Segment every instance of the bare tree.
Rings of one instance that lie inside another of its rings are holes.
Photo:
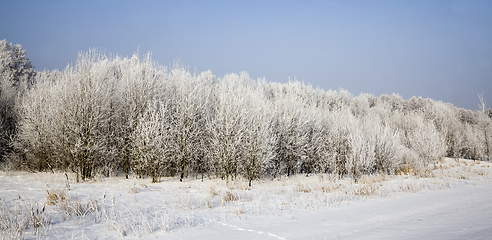
[[[484,146],[485,153],[484,151],[484,160],[488,161],[491,157],[489,142],[489,138],[488,134],[490,126],[491,119],[489,115],[489,111],[486,107],[486,103],[483,96],[483,92],[482,95],[478,95],[480,101],[480,105],[479,106],[481,111],[481,115],[479,125],[483,132]]]

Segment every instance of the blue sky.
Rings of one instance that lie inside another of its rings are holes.
[[[270,1],[72,1],[14,1],[0,0],[0,38],[23,46],[37,70],[62,68],[76,60],[78,52],[96,48],[122,56],[132,55],[139,45],[141,54],[152,50],[154,60],[163,65],[170,65],[179,58],[183,64],[199,71],[210,70],[219,77],[232,72],[247,71],[252,78],[265,77],[268,81],[287,82],[290,77],[326,90],[343,88],[355,95],[365,92],[376,95],[397,93],[407,99],[415,95],[451,103],[458,107],[477,109],[477,93],[484,93],[488,106],[492,108],[492,1]]]

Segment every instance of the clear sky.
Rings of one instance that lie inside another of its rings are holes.
[[[407,99],[415,95],[451,103],[458,107],[477,109],[478,93],[484,93],[488,107],[492,107],[492,0],[478,1],[413,1],[321,1],[308,0],[300,1],[128,1],[123,0],[107,1],[46,1],[0,0],[0,38],[23,46],[37,70],[63,69],[67,64],[75,62],[78,52],[96,48],[125,57],[132,55],[140,45],[140,53],[152,51],[154,60],[163,65],[172,65],[173,61],[180,59],[183,64],[199,71],[210,70],[219,77],[232,72],[247,71],[252,78],[265,77],[268,81],[287,82],[290,77],[326,90],[343,88],[355,95],[365,92],[376,95],[397,93]]]

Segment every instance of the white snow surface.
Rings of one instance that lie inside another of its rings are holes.
[[[163,178],[161,183],[150,183],[150,179],[98,178],[89,182],[73,183],[74,176],[69,174],[69,182],[63,173],[38,173],[0,172],[0,215],[0,238],[51,239],[269,239],[492,239],[492,168],[490,163],[465,160],[444,159],[425,175],[367,176],[359,179],[357,184],[349,177],[339,180],[330,175],[316,176],[298,176],[276,180],[266,179],[256,182],[250,187],[241,179],[227,182],[219,179],[200,179],[190,178],[183,182],[176,178]],[[6,223],[15,216],[32,216],[31,212],[42,211],[43,206],[45,211],[40,214],[46,221],[39,228],[30,225],[16,236],[13,229],[5,229]],[[66,200],[60,200],[52,205],[48,204],[48,192],[58,192],[66,193]],[[75,208],[77,201],[82,209],[89,209],[88,201],[97,206],[93,211],[86,211],[80,214],[72,214],[66,209]]]
[[[201,227],[191,230],[181,230],[168,235],[169,239],[313,239],[492,239],[492,185],[483,186],[463,185],[450,190],[428,192],[417,194],[410,194],[382,199],[373,199],[366,201],[346,202],[335,208],[326,209],[315,211],[298,213],[293,217],[264,217],[254,216],[243,218],[231,218],[223,222],[217,221],[205,227]]]

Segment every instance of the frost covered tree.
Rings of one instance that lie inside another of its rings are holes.
[[[139,165],[138,159],[135,158],[136,139],[137,137],[135,132],[138,127],[139,121],[146,109],[153,104],[152,102],[158,100],[157,95],[161,89],[162,80],[166,75],[166,69],[161,68],[154,63],[149,52],[141,60],[137,51],[131,58],[116,59],[116,66],[112,67],[112,73],[118,81],[115,83],[116,87],[115,96],[111,106],[112,120],[115,123],[114,128],[114,141],[115,152],[119,159],[119,168],[123,170],[127,178],[132,170],[141,175],[140,170],[143,167]]]
[[[33,84],[36,73],[32,64],[29,59],[25,57],[26,52],[25,51],[20,44],[13,45],[12,43],[7,43],[5,39],[0,41],[0,72],[2,79],[2,83],[9,82],[11,86],[19,88],[20,87],[25,87],[29,86]]]
[[[108,115],[110,99],[111,87],[107,70],[105,64],[108,60],[103,56],[93,52],[89,52],[80,56],[75,66],[66,68],[60,81],[58,86],[61,91],[54,98],[58,98],[59,108],[58,112],[59,124],[61,138],[58,142],[59,154],[64,157],[64,161],[67,161],[67,166],[83,180],[92,177],[95,172],[96,168],[103,163],[99,161],[105,158],[105,140],[108,136],[106,131],[109,120]]]
[[[80,55],[75,65],[70,65],[62,71],[42,71],[34,78],[29,72],[29,65],[19,66],[27,73],[21,74],[3,66],[0,104],[2,108],[1,131],[2,145],[15,147],[16,151],[9,159],[19,167],[39,171],[73,171],[82,181],[100,173],[106,176],[124,173],[126,177],[150,177],[154,183],[166,176],[179,176],[180,181],[189,176],[214,176],[228,180],[243,177],[251,184],[256,179],[267,176],[274,178],[299,174],[305,175],[331,173],[340,177],[351,176],[356,181],[362,174],[392,174],[407,164],[418,170],[445,156],[490,160],[490,112],[482,102],[481,112],[459,109],[449,104],[416,97],[406,100],[396,94],[375,97],[365,93],[354,98],[347,90],[325,91],[297,81],[285,83],[268,83],[264,80],[253,81],[247,73],[231,74],[218,78],[210,72],[192,73],[178,63],[169,69],[156,64],[149,53],[141,58],[137,53],[128,58],[108,57],[93,50]],[[2,59],[11,59],[12,46],[3,42]],[[22,51],[17,55],[24,56]]]
[[[36,73],[30,61],[25,55],[25,51],[20,44],[15,45],[8,43],[5,39],[0,41],[0,161],[2,161],[4,156],[8,152],[12,151],[12,141],[17,130],[19,117],[16,108],[16,102],[24,93],[27,88],[33,84],[34,78]]]
[[[60,98],[55,97],[60,95],[59,83],[62,73],[57,71],[47,72],[44,71],[37,74],[37,84],[27,92],[26,96],[20,101],[19,112],[20,116],[18,137],[15,143],[22,154],[15,159],[11,159],[17,166],[37,171],[52,170],[66,164],[57,153],[57,148],[62,137],[60,118],[62,109],[59,107]]]
[[[273,119],[271,113],[270,114],[271,105],[265,98],[262,87],[267,84],[263,81],[258,81],[256,85],[252,83],[245,85],[244,98],[241,114],[243,119],[242,124],[244,126],[242,155],[241,158],[241,170],[246,179],[247,179],[250,187],[252,185],[252,181],[262,176],[269,166],[270,161],[273,155],[273,143],[274,141],[272,129],[272,123]]]
[[[349,174],[349,164],[351,148],[350,130],[354,130],[350,128],[349,122],[353,121],[353,117],[349,112],[340,110],[335,110],[330,116],[331,118],[332,126],[330,130],[329,140],[332,144],[330,154],[330,164],[331,172],[337,174],[340,178],[345,174]]]
[[[139,169],[134,169],[141,177],[144,175],[148,175],[152,178],[152,182],[159,182],[165,171],[169,168],[172,156],[172,144],[170,144],[173,138],[169,129],[170,124],[168,114],[167,104],[162,101],[155,101],[152,105],[148,106],[142,115],[139,119],[139,123],[136,125],[134,143],[135,141],[134,158],[137,163],[134,167]]]
[[[170,139],[174,142],[175,156],[180,177],[181,182],[185,176],[187,169],[191,165],[196,165],[203,163],[193,164],[203,158],[202,144],[205,132],[206,111],[209,99],[211,85],[215,78],[210,71],[202,73],[198,76],[192,76],[188,69],[176,64],[171,71],[170,79],[171,89],[168,98],[172,99],[170,105],[170,131],[174,138]],[[201,166],[192,166],[194,171]]]
[[[245,95],[244,92],[243,81],[249,81],[249,76],[243,74],[240,76],[236,74],[229,74],[216,84],[211,97],[213,108],[207,120],[207,130],[209,133],[210,143],[209,147],[210,161],[210,170],[215,172],[217,176],[227,179],[237,177],[240,157],[245,128],[243,123],[244,119],[241,113]]]
[[[307,128],[309,119],[306,114],[299,93],[301,84],[298,82],[289,82],[287,85],[273,84],[273,89],[275,96],[273,107],[273,127],[275,143],[274,144],[274,156],[272,170],[273,177],[284,173],[288,176],[299,172],[302,166],[303,161],[305,157],[305,148],[307,143],[306,139],[309,132]]]
[[[329,121],[328,123],[327,111],[315,107],[311,107],[308,115],[309,119],[306,127],[307,131],[306,140],[304,165],[303,168],[307,176],[312,173],[325,173],[327,169],[328,165],[326,159],[326,155],[329,150],[328,137]]]

